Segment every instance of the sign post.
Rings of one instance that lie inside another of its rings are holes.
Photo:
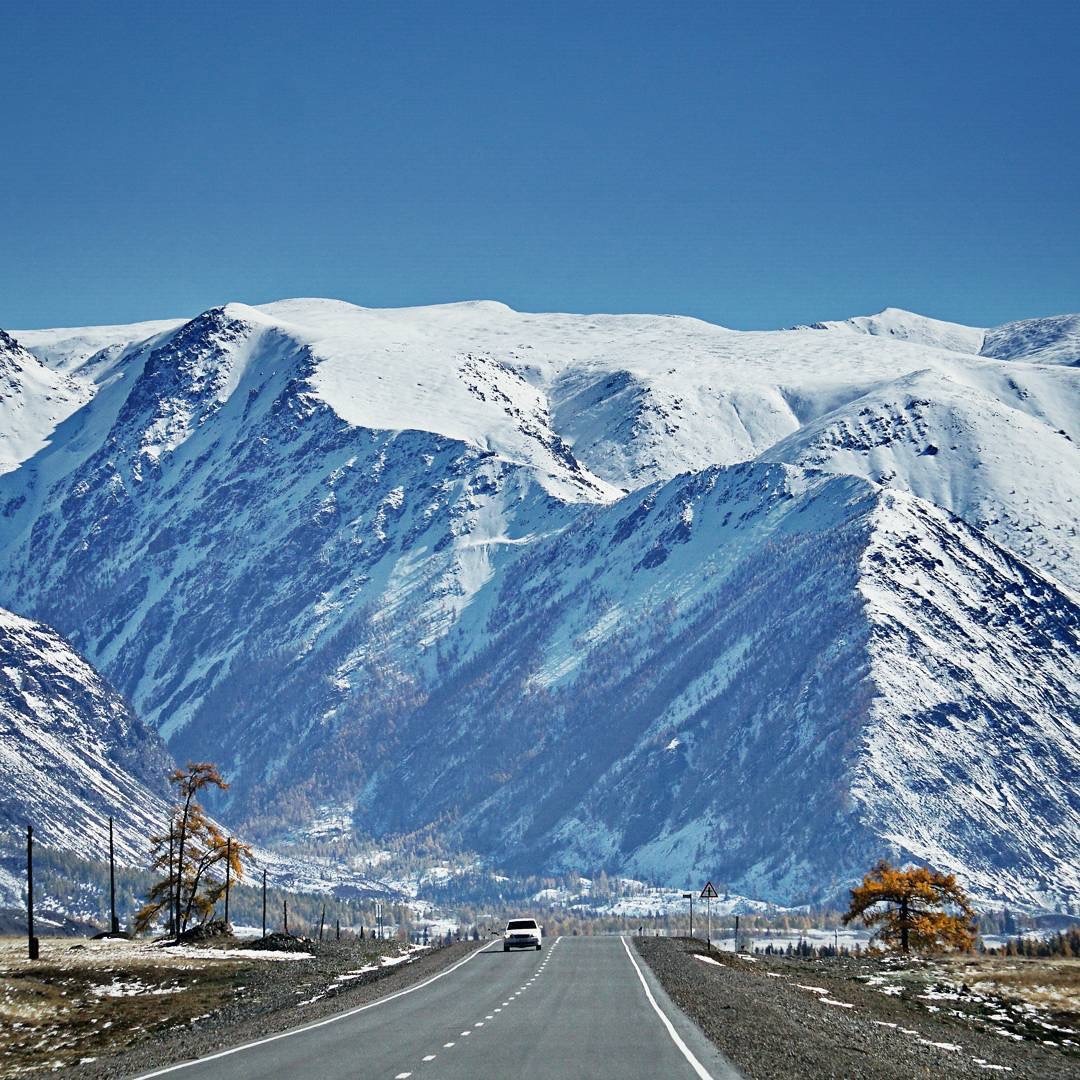
[[[707,936],[707,947],[711,952],[711,900],[717,898],[718,894],[710,880],[701,891],[700,897],[707,900],[708,923]]]

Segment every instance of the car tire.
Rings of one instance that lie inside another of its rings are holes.
[[[535,947],[538,952],[542,949],[542,946],[539,942]]]
[[[510,947],[508,944],[504,944],[503,949],[504,952],[508,952],[510,951]]]

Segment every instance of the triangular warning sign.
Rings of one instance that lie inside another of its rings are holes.
[[[710,899],[717,898],[718,894],[711,881],[706,883],[705,887],[701,890],[700,898],[705,899]]]

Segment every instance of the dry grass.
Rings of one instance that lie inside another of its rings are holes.
[[[245,993],[245,973],[254,973],[271,963],[303,964],[305,960],[275,961],[229,958],[212,949],[198,955],[180,955],[139,942],[117,940],[76,942],[69,938],[41,940],[41,960],[29,962],[24,940],[0,939],[0,1075],[9,1076],[82,1063],[123,1050],[151,1034],[182,1029]]]
[[[1025,1002],[1073,1021],[1073,1027],[1080,1027],[1080,959],[1070,958],[976,957],[951,960],[951,975],[979,993],[1004,996]]]

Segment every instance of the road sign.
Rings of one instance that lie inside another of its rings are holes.
[[[700,897],[704,899],[710,899],[717,898],[718,894],[710,880],[701,891]]]

